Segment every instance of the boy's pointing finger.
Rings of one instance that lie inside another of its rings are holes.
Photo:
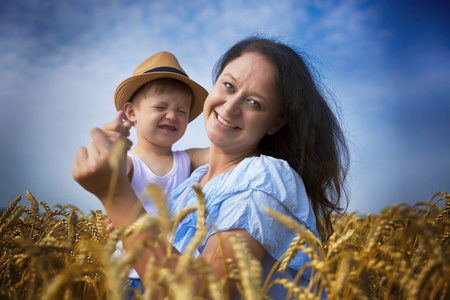
[[[123,120],[123,110],[121,110],[117,112],[114,117],[113,121],[122,124]]]

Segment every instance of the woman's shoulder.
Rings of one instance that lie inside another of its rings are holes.
[[[302,180],[295,170],[291,168],[285,160],[279,159],[269,156],[262,155],[257,157],[252,157],[244,159],[232,172],[236,180],[241,180],[248,181],[252,187],[272,185],[279,185],[283,186],[290,183],[295,184],[299,183],[303,185]]]
[[[243,160],[243,162],[245,162],[249,164],[259,165],[263,166],[264,165],[270,165],[285,166],[289,166],[287,162],[285,160],[266,155],[262,155],[258,156],[249,157]]]
[[[235,169],[235,175],[230,177],[230,184],[237,186],[240,191],[251,190],[264,193],[277,201],[297,215],[305,214],[304,208],[309,207],[309,199],[302,179],[295,170],[290,167],[288,163],[284,160],[268,156],[260,155],[262,156],[249,158],[244,160],[242,165]]]
[[[282,200],[284,202],[298,202],[292,199],[307,198],[306,190],[303,182],[301,178],[294,169],[292,169],[286,161],[268,156],[261,155],[257,157],[246,158],[235,168],[229,173],[226,179],[226,185],[222,188],[229,188],[231,185],[233,192],[241,192],[250,190],[262,192],[276,199]]]
[[[281,223],[275,222],[264,210],[265,206],[279,212],[299,222],[316,233],[315,217],[302,180],[295,170],[291,168],[286,161],[268,156],[260,156],[245,159],[228,174],[213,191],[217,197],[210,197],[212,201],[207,204],[210,213],[219,229],[238,228],[242,225],[256,240],[261,241],[267,251],[277,258],[281,256],[280,250],[288,247],[280,247],[280,243],[286,242],[288,231]],[[279,238],[266,233],[275,232],[284,238]]]

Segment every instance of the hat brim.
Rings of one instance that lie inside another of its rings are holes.
[[[186,84],[192,91],[193,95],[189,117],[189,122],[193,121],[196,117],[200,115],[203,109],[203,105],[208,93],[203,87],[187,77],[180,74],[169,72],[154,72],[152,73],[136,75],[129,78],[120,83],[115,92],[114,98],[115,106],[118,111],[123,109],[125,103],[131,100],[131,97],[135,94],[137,90],[147,83],[154,80],[162,78],[169,78],[178,80]]]

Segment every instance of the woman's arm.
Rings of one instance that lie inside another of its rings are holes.
[[[72,170],[73,177],[83,188],[92,193],[101,201],[108,215],[116,227],[120,226],[127,227],[134,223],[137,219],[146,213],[130,184],[126,174],[126,146],[118,150],[100,129],[96,128],[91,131],[92,142],[86,147],[80,147],[77,151]],[[219,234],[212,235],[207,241],[201,257],[210,263],[217,277],[222,278],[226,272],[222,258],[235,260],[235,258],[231,243],[227,242],[220,246],[220,240],[226,240],[232,234],[238,234],[243,238],[252,254],[260,260],[264,257],[265,251],[259,243],[254,240],[245,230],[221,231],[219,241]],[[150,258],[155,256],[155,263],[165,262],[167,246],[162,244],[145,250],[134,267],[145,281],[145,268]],[[153,228],[130,236],[123,240],[124,249],[129,250],[142,244],[143,240],[156,238],[160,232],[158,228]],[[229,287],[231,295],[235,295],[238,291],[232,283]],[[172,260],[170,266],[175,272],[177,265],[177,260]],[[112,181],[116,183],[114,190],[110,190]],[[176,249],[172,247],[172,254],[179,254]],[[111,163],[112,157],[116,157],[116,163]]]
[[[215,275],[218,279],[228,275],[225,262],[230,259],[237,265],[237,261],[232,245],[229,239],[231,235],[239,235],[244,241],[250,253],[257,259],[261,261],[266,253],[263,247],[254,239],[250,235],[246,230],[240,229],[221,232],[213,235],[208,238],[200,258],[205,260],[212,268]],[[160,264],[166,261],[167,247],[164,245],[158,245],[150,249],[146,249],[134,267],[140,276],[144,280],[146,265],[153,256],[155,264]],[[141,244],[143,240],[149,237],[156,237],[159,233],[158,229],[153,229],[144,233],[128,238],[128,242],[124,242],[124,247],[128,249]],[[226,285],[230,298],[233,299],[238,293],[237,287],[233,281],[228,281]],[[170,261],[169,267],[176,273],[179,261],[175,259]],[[172,255],[176,256],[181,254],[172,246]],[[197,287],[193,290],[200,291],[201,282],[197,281]],[[199,295],[208,297],[208,295]]]
[[[224,261],[231,259],[236,265],[237,263],[232,244],[229,240],[230,236],[237,234],[242,238],[247,246],[249,251],[254,257],[260,261],[262,260],[266,253],[263,247],[254,239],[250,235],[246,230],[242,229],[232,230],[220,232],[209,237],[206,243],[203,251],[200,257],[206,260],[212,267],[217,278],[221,278],[226,275],[226,271],[224,268]],[[230,298],[233,299],[238,293],[236,285],[232,282],[227,282]]]
[[[96,196],[101,202],[116,226],[127,226],[131,224],[136,220],[136,216],[124,215],[123,211],[130,211],[130,207],[136,207],[136,215],[139,216],[145,212],[129,182],[126,173],[126,138],[119,138],[117,142],[113,143],[99,128],[94,128],[91,132],[92,142],[86,147],[81,147],[77,150],[75,159],[72,168],[72,174],[74,179],[84,188]]]
[[[98,128],[94,128],[91,132],[92,142],[86,147],[81,147],[77,149],[76,156],[72,169],[73,178],[84,188],[96,196],[101,202],[115,227],[127,227],[134,223],[139,217],[146,214],[146,212],[134,191],[126,175],[126,150],[124,137],[118,136],[115,147],[113,147],[113,142]],[[138,234],[132,235],[123,240],[124,248],[128,250],[133,248],[144,239],[156,237],[159,231],[152,229]],[[144,272],[146,263],[151,256],[156,254],[146,251],[142,256],[136,267],[138,273],[142,275]],[[117,147],[117,142],[122,142],[122,149]],[[158,256],[163,254],[156,252]]]

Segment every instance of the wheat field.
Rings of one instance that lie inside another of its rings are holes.
[[[0,299],[123,299],[127,274],[142,249],[167,241],[179,221],[190,213],[198,214],[197,234],[184,254],[178,257],[178,269],[174,272],[164,267],[157,267],[150,261],[146,267],[145,292],[136,295],[136,299],[152,299],[160,291],[165,291],[166,299],[202,299],[195,296],[194,280],[200,280],[212,299],[229,299],[224,287],[225,279],[235,281],[244,299],[268,299],[267,292],[272,285],[283,285],[289,292],[288,298],[299,299],[320,299],[326,296],[330,299],[450,299],[450,215],[450,194],[442,192],[435,194],[426,202],[410,206],[403,204],[394,205],[377,215],[361,215],[355,212],[336,217],[334,233],[327,242],[322,243],[303,227],[287,217],[272,211],[267,211],[272,217],[298,233],[283,257],[272,271],[277,272],[286,268],[290,260],[300,250],[308,254],[311,260],[292,282],[261,277],[261,267],[258,261],[252,258],[242,241],[236,236],[226,242],[232,243],[237,262],[225,261],[227,273],[223,280],[217,280],[208,264],[204,260],[191,257],[191,253],[203,238],[206,231],[204,220],[206,215],[205,204],[201,191],[197,188],[198,206],[188,208],[169,219],[163,197],[159,196],[160,216],[145,216],[128,228],[118,228],[109,236],[105,230],[105,215],[100,211],[92,211],[85,216],[76,206],[56,206],[52,209],[44,202],[38,202],[29,191],[25,196],[31,205],[21,205],[21,197],[15,198],[0,217],[0,279]],[[155,239],[146,241],[136,249],[116,260],[110,260],[117,241],[128,234],[153,226],[162,228],[161,236]],[[296,281],[307,268],[312,269],[311,281],[308,287],[297,286]],[[193,275],[186,276],[187,267]],[[168,259],[175,259],[169,252]]]

